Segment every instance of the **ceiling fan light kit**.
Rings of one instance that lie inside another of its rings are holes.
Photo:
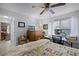
[[[55,14],[55,12],[51,9],[48,11],[53,14]]]

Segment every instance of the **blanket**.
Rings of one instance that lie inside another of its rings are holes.
[[[18,45],[20,46],[13,47],[2,54],[2,55],[7,56],[79,56],[79,49],[69,47],[62,45],[57,44],[49,41],[50,40],[44,39],[39,40],[34,42],[32,42],[22,45]]]

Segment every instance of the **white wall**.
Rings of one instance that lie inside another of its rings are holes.
[[[52,35],[51,32],[52,30],[51,29],[52,25],[51,27],[51,22],[49,22],[48,25],[48,36]]]
[[[28,26],[27,19],[16,19],[14,22],[14,36],[16,40],[16,43],[18,43],[18,37],[21,35],[26,35],[27,37],[27,30]],[[25,23],[25,27],[24,28],[18,27],[18,22],[24,22]]]
[[[77,36],[78,40],[77,42],[79,42],[79,15],[78,17],[79,14],[74,14],[76,15],[72,16],[71,23],[71,36]]]
[[[71,36],[77,36],[78,34],[78,26],[77,28],[78,23],[76,18],[75,17],[74,15],[71,19]]]
[[[11,42],[13,45],[17,45],[18,40],[18,36],[23,35],[21,34],[26,34],[27,30],[28,23],[29,25],[30,23],[29,18],[25,16],[11,11],[4,9],[0,8],[0,14],[1,18],[0,16],[0,22],[5,22],[10,23],[11,27]],[[18,22],[25,22],[25,27],[23,28],[19,28],[18,26]],[[4,18],[4,16],[8,16],[10,18]]]

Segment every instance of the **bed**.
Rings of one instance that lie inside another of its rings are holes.
[[[50,40],[44,39],[39,40],[34,42],[32,42],[25,44],[14,47],[10,47],[10,49],[8,49],[2,53],[0,53],[0,55],[5,56],[79,56],[79,49],[77,49],[65,46],[54,43],[49,41]]]

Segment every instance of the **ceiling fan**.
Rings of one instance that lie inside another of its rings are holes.
[[[51,5],[49,4],[51,3],[44,3],[44,6],[32,6],[32,8],[39,7],[44,8],[40,14],[41,16],[46,10],[47,12],[47,10],[53,14],[56,13],[51,9],[49,8],[52,8],[62,6],[63,6],[67,3],[59,3]]]

